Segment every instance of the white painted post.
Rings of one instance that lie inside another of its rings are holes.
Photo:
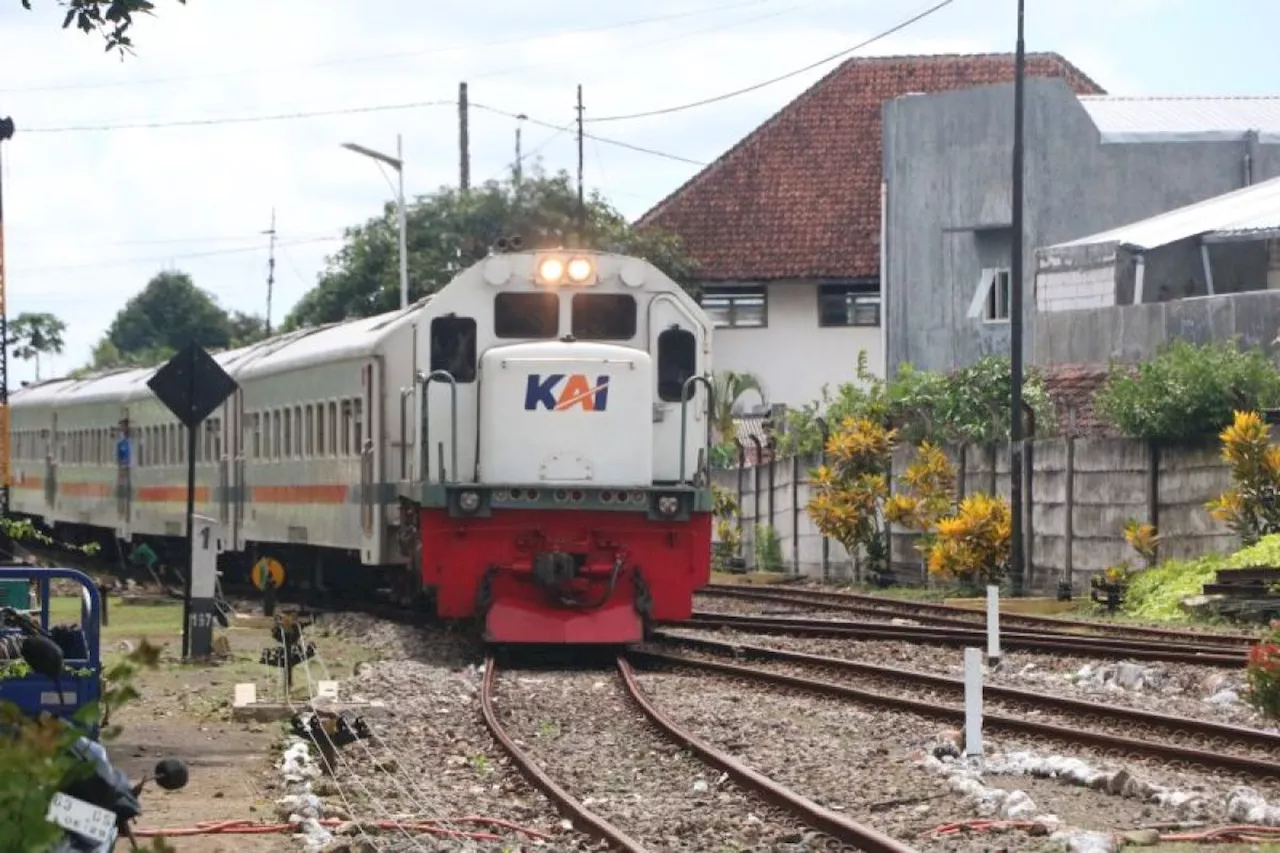
[[[966,756],[982,756],[982,692],[983,672],[982,649],[974,647],[965,649],[964,661],[965,713],[965,743],[964,752]]]
[[[999,633],[999,587],[995,585],[988,585],[986,598],[987,610],[987,656],[989,664],[994,666],[999,664],[1001,656]]]

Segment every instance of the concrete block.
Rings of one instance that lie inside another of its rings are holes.
[[[254,704],[257,700],[256,684],[252,683],[237,683],[234,687],[234,692],[233,707],[240,707]]]
[[[1076,441],[1075,466],[1077,472],[1106,472],[1110,473],[1129,472],[1147,472],[1150,466],[1150,457],[1146,442],[1129,439],[1095,439],[1081,438]]]

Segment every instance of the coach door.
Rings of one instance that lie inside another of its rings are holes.
[[[56,412],[52,417],[50,430],[46,432],[45,472],[44,481],[45,501],[49,510],[55,509],[55,505],[57,490],[58,459],[60,440],[58,432],[58,420]]]
[[[237,388],[225,405],[224,420],[226,424],[224,454],[220,462],[220,517],[228,549],[240,550],[244,516],[245,484],[245,453],[247,424],[244,412],[242,389]]]
[[[382,491],[384,461],[382,450],[384,442],[379,439],[383,434],[382,389],[382,360],[374,359],[362,365],[362,396],[354,414],[354,446],[359,448],[360,464],[359,512],[362,535],[362,561],[367,564],[380,564],[383,559],[383,531],[385,527],[385,508]]]
[[[655,481],[674,482],[680,478],[681,390],[688,377],[702,372],[705,365],[706,329],[674,296],[663,294],[655,297],[648,307],[649,350],[653,360],[655,376],[654,403],[654,449]],[[706,390],[701,383],[695,383],[688,403],[684,479],[691,479],[699,464],[700,454],[705,449],[708,424]]]
[[[131,474],[134,461],[134,444],[129,426],[129,411],[127,407],[122,407],[114,443],[114,455],[116,462],[116,475],[115,492],[118,524],[121,530],[127,530],[130,522],[132,491]]]

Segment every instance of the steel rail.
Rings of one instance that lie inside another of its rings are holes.
[[[1108,717],[1129,722],[1270,749],[1280,756],[1280,735],[1257,729],[1146,711],[1003,686],[983,684],[984,696],[1085,715]],[[962,679],[918,671],[754,645],[678,636],[660,631],[654,633],[654,640],[729,655],[744,654],[751,657],[841,671],[958,691],[965,690]]]
[[[645,694],[625,656],[618,656],[617,666],[631,699],[638,705],[653,724],[667,737],[694,753],[705,762],[727,774],[746,789],[752,790],[771,803],[795,815],[809,825],[840,841],[847,843],[866,853],[914,853],[914,848],[824,807],[748,767],[724,752],[692,735],[658,710]]]
[[[1280,778],[1280,763],[1242,756],[1217,753],[1198,749],[1142,741],[1130,738],[1008,716],[983,713],[983,725],[995,729],[1125,752],[1131,755],[1143,755],[1169,761],[1178,761],[1269,778]],[[965,717],[964,709],[903,697],[883,694],[842,685],[734,664],[692,658],[677,654],[638,650],[630,655],[638,660],[669,666],[682,666],[716,672],[726,676],[779,685],[814,693],[894,708],[924,716],[962,723]]]
[[[765,618],[695,611],[691,619],[664,623],[663,627],[698,629],[726,628],[759,632],[811,637],[897,641],[920,641],[956,647],[985,643],[985,631],[981,629],[935,628],[896,625],[891,623],[861,623],[844,621]],[[1174,649],[1108,642],[1103,638],[1074,638],[1065,636],[1010,633],[1001,633],[1001,645],[1006,649],[1060,653],[1075,655],[1128,657],[1132,659],[1239,668],[1243,668],[1248,660],[1245,649],[1233,653],[1207,648],[1203,652],[1191,651],[1189,647]]]
[[[497,667],[494,659],[491,655],[486,657],[484,674],[480,697],[482,715],[490,733],[512,760],[524,777],[547,796],[567,818],[587,834],[604,841],[618,850],[628,853],[651,853],[648,849],[615,827],[602,817],[589,810],[577,799],[561,787],[524,752],[507,733],[498,719],[493,702],[496,691]]]
[[[792,603],[803,601],[805,597],[865,606],[881,611],[919,614],[928,613],[938,614],[938,618],[983,617],[983,610],[954,605],[893,599],[872,595],[831,590],[789,589],[772,587],[767,591],[744,590],[740,585],[710,584],[697,591],[710,595],[732,595],[744,597],[774,596]],[[1235,646],[1252,644],[1255,640],[1247,636],[1132,625],[1115,625],[1084,620],[1073,620],[1056,617],[1000,612],[1001,623],[1055,631],[1079,630],[1100,632],[1118,637],[1127,636],[1184,641],[1191,637],[1209,644]]]

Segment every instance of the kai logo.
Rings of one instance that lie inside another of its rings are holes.
[[[541,408],[557,411],[579,408],[585,411],[605,411],[607,407],[609,384],[609,376],[598,376],[593,385],[584,374],[553,374],[545,376],[538,374],[529,374],[527,383],[524,409],[530,411]]]

